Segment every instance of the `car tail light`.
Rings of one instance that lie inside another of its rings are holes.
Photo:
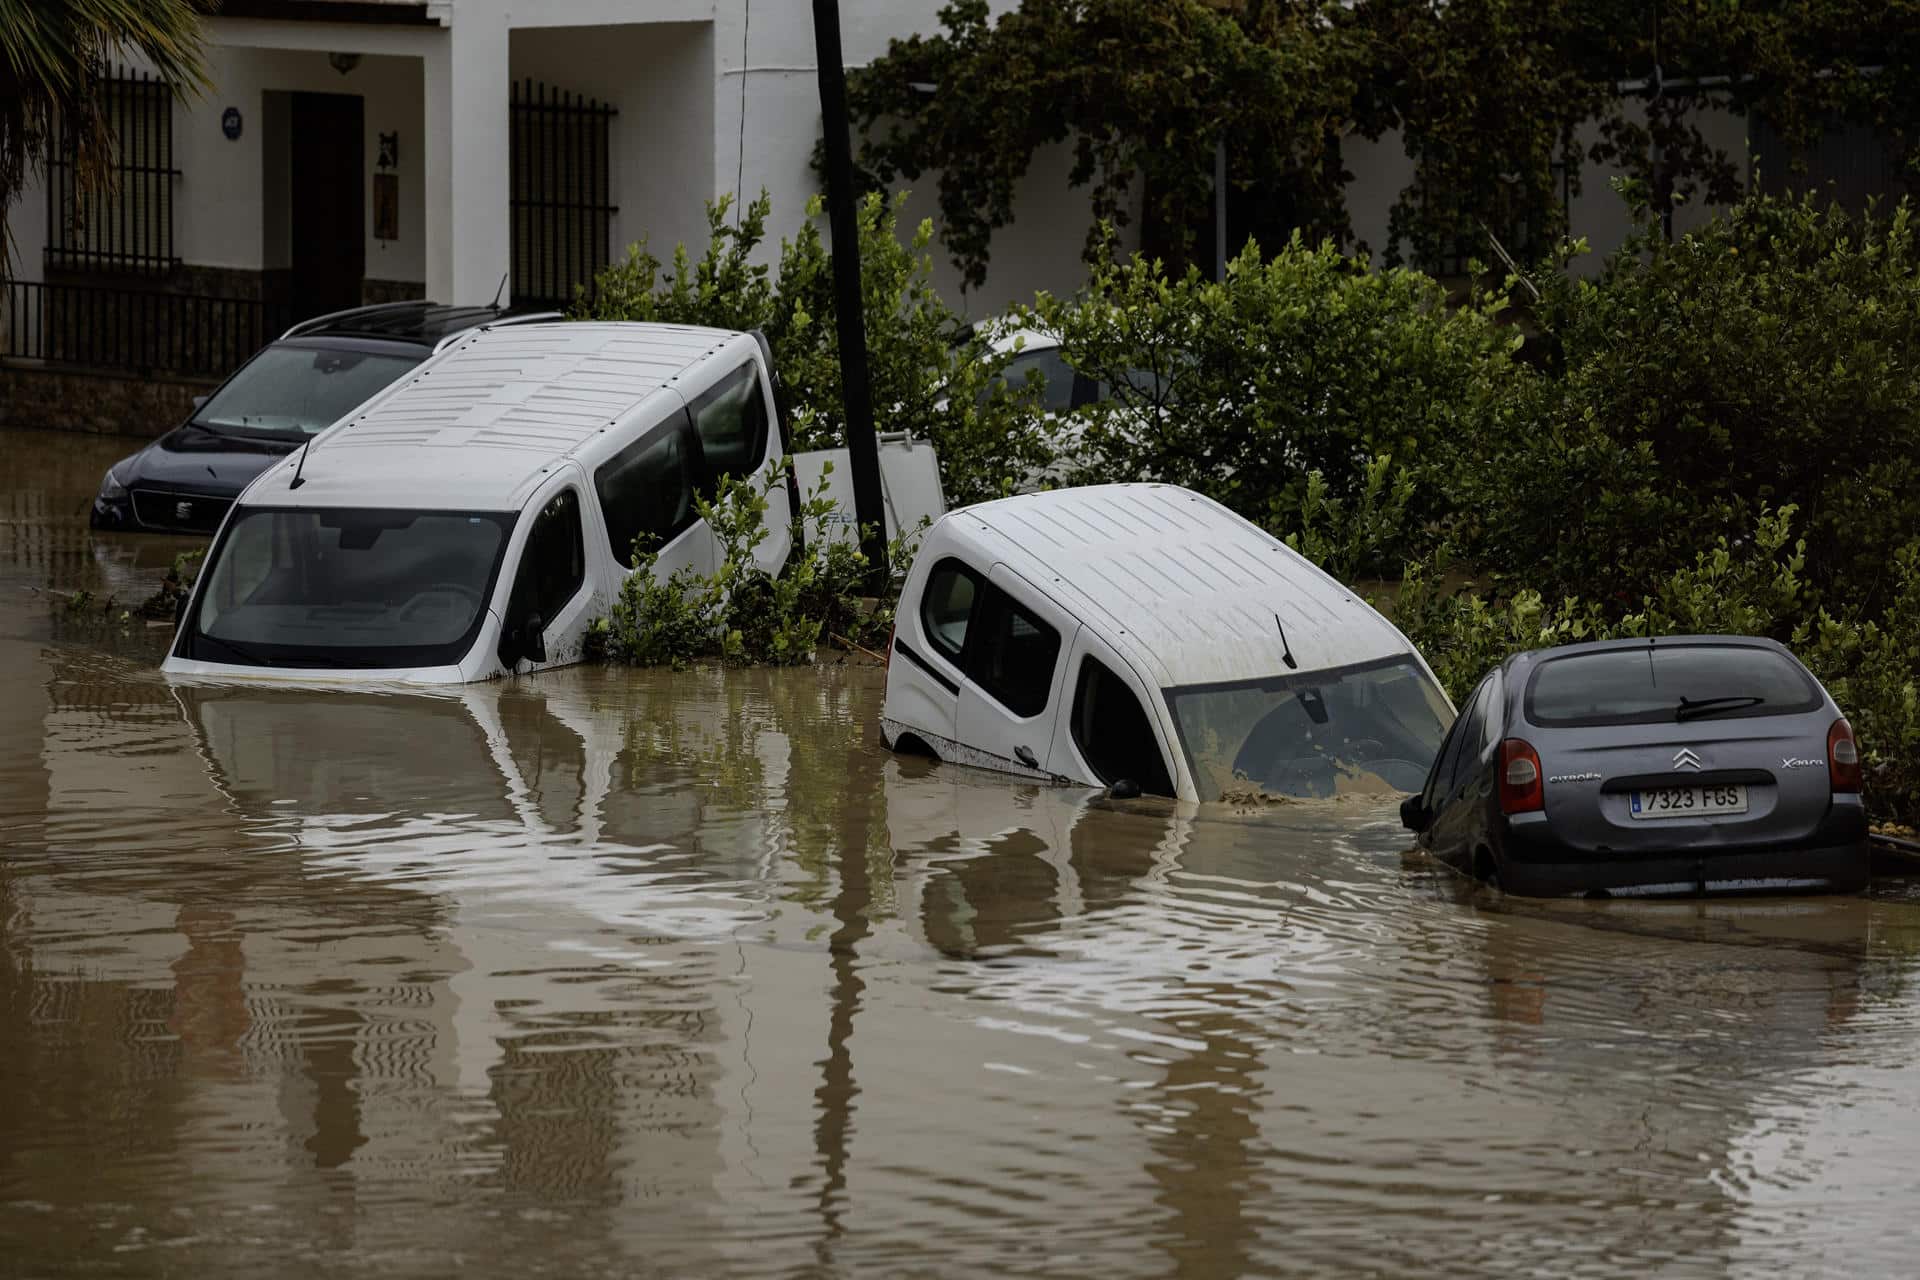
[[[1836,793],[1858,793],[1862,786],[1862,768],[1858,748],[1849,722],[1843,718],[1835,721],[1829,730],[1827,738],[1827,757],[1832,791]]]
[[[1541,810],[1545,807],[1542,772],[1539,758],[1534,748],[1524,740],[1510,737],[1501,743],[1499,754],[1499,793],[1502,812],[1508,815]]]

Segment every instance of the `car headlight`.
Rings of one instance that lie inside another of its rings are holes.
[[[127,495],[127,488],[119,479],[114,468],[110,467],[106,472],[101,483],[98,496],[102,501],[115,502],[125,499]]]

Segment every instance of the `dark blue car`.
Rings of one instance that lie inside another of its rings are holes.
[[[92,507],[90,521],[93,528],[212,534],[239,493],[262,471],[464,333],[483,326],[557,319],[555,312],[506,315],[490,307],[454,307],[425,302],[407,302],[359,308],[306,320],[260,351],[200,403],[187,421],[108,469]]]
[[[1864,887],[1869,875],[1860,757],[1850,726],[1824,688],[1785,646],[1757,638],[1691,636],[1579,644],[1515,655],[1486,676],[1448,733],[1421,792],[1402,803],[1402,820],[1438,860],[1520,895],[1668,895],[1781,891],[1851,892]]]

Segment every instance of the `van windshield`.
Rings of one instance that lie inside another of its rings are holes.
[[[236,665],[356,668],[392,668],[448,665],[461,661],[479,630],[515,518],[511,513],[414,511],[389,509],[281,510],[256,508],[237,511],[214,550],[203,587],[177,650],[182,657]]]
[[[1440,690],[1411,658],[1392,658],[1354,666],[1237,683],[1174,688],[1166,692],[1201,800],[1210,801],[1245,793],[1302,798],[1367,793],[1418,792],[1453,717]]]

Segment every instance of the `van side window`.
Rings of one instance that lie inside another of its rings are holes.
[[[766,402],[756,364],[749,362],[690,403],[690,410],[704,457],[705,472],[700,485],[702,496],[711,498],[715,482],[722,474],[742,478],[756,470],[765,453],[769,422]]]
[[[1088,654],[1081,663],[1070,722],[1073,741],[1099,781],[1109,786],[1121,779],[1133,779],[1144,793],[1173,797],[1175,793],[1156,731],[1132,689],[1099,660]]]
[[[947,559],[937,564],[931,572],[922,595],[920,613],[923,629],[930,645],[950,660],[958,663],[964,647],[978,589],[978,576],[957,560]]]
[[[1009,711],[1022,718],[1038,715],[1049,701],[1061,645],[1060,632],[1011,599],[1005,592],[988,583],[978,587],[979,600],[967,639],[965,664],[966,674]]]
[[[584,584],[584,551],[580,502],[575,490],[567,488],[550,500],[535,518],[522,551],[508,605],[507,628],[536,612],[545,624],[551,624]]]
[[[664,546],[698,518],[693,503],[698,463],[693,434],[685,414],[677,414],[595,469],[595,484],[607,528],[611,552],[617,561],[630,568],[636,564],[633,552],[635,537],[645,536],[652,547]]]

